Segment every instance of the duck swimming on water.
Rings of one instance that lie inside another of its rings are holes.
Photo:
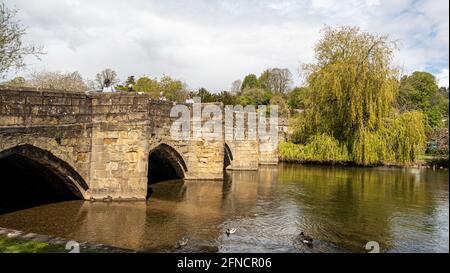
[[[297,240],[304,244],[311,246],[312,246],[313,242],[313,238],[309,236],[304,234],[304,232],[302,232],[297,236]]]
[[[187,244],[189,240],[189,238],[185,236],[186,237],[182,237],[181,240],[178,241],[175,247],[177,249],[179,249],[187,245]]]
[[[230,235],[235,233],[237,230],[237,228],[231,228],[227,229],[225,233],[228,235],[226,236],[230,236]]]

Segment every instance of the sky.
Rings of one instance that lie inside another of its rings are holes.
[[[399,67],[404,74],[422,70],[435,74],[441,86],[449,86],[449,0],[248,0],[193,0],[189,1],[87,0],[2,0],[8,7],[19,9],[18,18],[27,28],[26,42],[42,45],[46,53],[41,59],[27,58],[28,69],[20,73],[26,75],[34,71],[44,70],[68,72],[77,71],[86,79],[94,79],[96,73],[108,67],[118,72],[119,80],[125,80],[128,75],[158,77],[167,75],[185,82],[192,89],[204,87],[213,92],[217,92],[230,89],[233,81],[243,78],[246,74],[253,73],[258,75],[268,67],[290,68],[296,85],[302,84],[301,64],[314,62],[314,44],[321,38],[321,29],[325,26],[359,26],[362,30],[389,37],[399,43],[399,49],[395,53],[394,65]]]

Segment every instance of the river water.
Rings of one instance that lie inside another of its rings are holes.
[[[378,242],[381,252],[449,252],[449,174],[447,170],[384,168],[361,168],[290,165],[285,164],[271,167],[263,167],[258,171],[227,172],[225,182],[197,181],[167,181],[152,185],[153,193],[147,202],[119,202],[105,203],[101,202],[73,201],[51,204],[0,215],[0,226],[37,233],[53,235],[75,240],[106,244],[143,251],[249,252],[367,252],[365,246],[368,241]],[[314,246],[308,247],[296,242],[295,238],[302,230],[314,238]],[[184,236],[190,237],[188,243],[183,249],[174,249],[175,244]],[[225,233],[226,228],[237,228],[236,233],[228,237]]]

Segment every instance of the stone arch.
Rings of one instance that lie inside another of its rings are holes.
[[[148,184],[169,180],[178,179],[182,179],[185,177],[185,173],[188,171],[186,163],[182,156],[176,149],[169,145],[165,143],[160,143],[154,148],[149,152],[148,167]]]
[[[25,144],[6,149],[0,152],[0,170],[2,174],[2,181],[0,184],[3,193],[0,197],[0,210],[12,210],[61,201],[84,198],[83,193],[88,190],[88,186],[84,180],[72,166],[50,152],[31,145]]]
[[[8,150],[12,149],[16,149],[19,147],[31,147],[45,151],[50,153],[61,160],[65,162],[76,170],[80,173],[76,166],[76,157],[73,156],[72,151],[74,147],[68,147],[70,146],[63,147],[55,138],[51,137],[41,137],[34,135],[24,134],[16,135],[5,138],[4,143],[0,143],[0,153],[6,152]]]
[[[228,144],[225,141],[224,146],[224,169],[225,169],[232,164],[233,158],[233,154]]]

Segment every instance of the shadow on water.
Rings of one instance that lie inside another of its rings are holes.
[[[377,241],[384,252],[448,252],[448,171],[439,171],[412,169],[364,168],[286,165],[277,167],[263,167],[258,171],[249,172],[227,171],[223,182],[171,180],[150,185],[152,192],[147,202],[114,202],[110,203],[74,201],[46,205],[0,215],[0,226],[33,232],[54,235],[82,241],[90,241],[143,251],[176,252],[365,252],[364,246],[369,241]],[[314,238],[314,244],[311,248],[295,241],[296,237],[302,230]],[[178,249],[174,247],[184,237],[189,237],[188,243]],[[230,228],[237,228],[236,233],[228,237],[224,232]]]

